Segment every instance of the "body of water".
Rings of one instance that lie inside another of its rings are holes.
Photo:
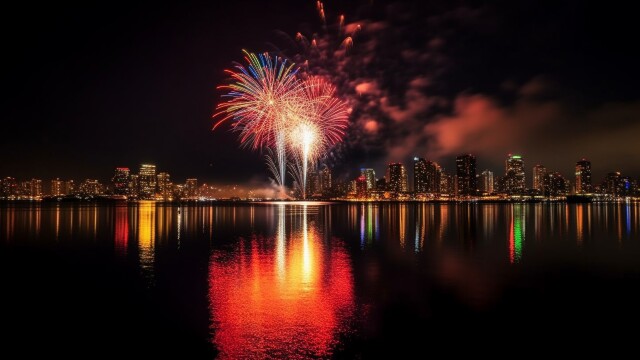
[[[46,354],[94,357],[98,355],[180,355],[185,358],[368,358],[389,355],[519,352],[528,353],[558,348],[568,353],[631,346],[636,340],[640,317],[640,204],[478,204],[376,203],[356,204],[307,203],[176,206],[142,202],[135,204],[0,204],[0,296],[4,351],[18,351],[25,356]]]

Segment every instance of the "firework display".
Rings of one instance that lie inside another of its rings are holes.
[[[232,130],[238,132],[241,145],[256,149],[266,149],[267,166],[278,185],[284,189],[287,164],[298,185],[303,198],[306,198],[307,171],[310,165],[314,165],[318,159],[322,158],[330,148],[342,141],[348,123],[348,108],[345,102],[336,97],[335,87],[321,77],[302,77],[294,63],[268,53],[258,54],[245,52],[246,65],[237,64],[233,70],[226,70],[230,77],[230,83],[218,87],[225,92],[223,96],[226,101],[220,103],[214,116],[219,119],[214,126],[214,129],[226,122],[230,122]]]
[[[302,84],[296,77],[294,64],[278,57],[272,57],[268,54],[254,54],[245,51],[246,67],[240,64],[236,65],[234,70],[226,70],[232,79],[229,84],[220,86],[219,89],[226,91],[225,97],[228,101],[220,103],[217,107],[217,113],[213,116],[222,118],[214,125],[214,129],[225,121],[232,120],[232,130],[239,132],[240,144],[256,149],[266,147],[274,148],[274,166],[271,166],[276,181],[280,186],[284,186],[286,162],[286,146],[285,142],[288,118],[292,114],[296,113],[296,107],[300,106],[298,99],[303,91]]]

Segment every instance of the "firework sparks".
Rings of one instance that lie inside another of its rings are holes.
[[[299,192],[306,198],[307,173],[310,165],[314,166],[319,158],[324,155],[332,147],[341,141],[344,136],[348,121],[348,107],[346,103],[335,96],[336,91],[334,86],[322,78],[318,77],[311,77],[304,82],[304,111],[298,113],[297,121],[290,129],[288,141],[295,163],[293,167],[292,174],[300,186]]]
[[[280,186],[284,188],[287,153],[293,158],[294,168],[298,170],[292,172],[301,188],[301,193],[306,197],[307,170],[333,146],[342,140],[347,126],[348,112],[346,103],[335,97],[335,87],[322,78],[312,77],[304,80],[297,76],[298,67],[278,57],[273,57],[266,53],[258,55],[245,51],[247,66],[237,64],[234,70],[227,70],[231,82],[218,88],[226,91],[224,98],[228,100],[219,104],[215,116],[221,119],[215,124],[214,129],[223,123],[230,121],[232,130],[239,132],[240,145],[258,149],[267,148],[267,166]]]
[[[241,145],[256,150],[265,150],[267,167],[278,185],[284,190],[287,167],[294,180],[301,195],[306,198],[307,172],[321,159],[327,155],[334,146],[343,141],[350,111],[346,102],[338,98],[336,89],[329,80],[327,71],[315,71],[326,64],[329,74],[335,62],[347,54],[353,46],[354,37],[361,28],[345,24],[345,15],[338,15],[338,37],[344,39],[333,45],[324,35],[320,42],[315,35],[308,38],[298,31],[295,36],[295,41],[303,51],[295,57],[302,64],[300,68],[282,58],[265,53],[258,55],[244,51],[246,64],[238,64],[231,70],[226,70],[230,77],[230,82],[218,88],[226,92],[222,97],[226,100],[217,106],[214,118],[220,119],[214,124],[214,129],[224,123],[230,123],[231,129],[238,132]],[[321,1],[316,1],[316,10],[327,32],[325,8]],[[331,47],[335,49],[335,56],[325,56]],[[311,74],[322,74],[321,78]]]
[[[344,39],[341,45],[344,49],[348,51],[349,50],[353,47],[353,41],[352,37],[349,36]]]
[[[239,64],[235,66],[235,70],[226,70],[231,78],[231,83],[218,87],[227,92],[224,96],[228,101],[219,103],[215,117],[222,118],[214,125],[214,129],[226,121],[232,121],[231,128],[240,133],[240,144],[256,149],[265,147],[274,148],[276,174],[275,179],[280,186],[284,186],[285,180],[286,158],[286,114],[294,112],[300,104],[297,100],[302,92],[302,84],[297,78],[295,64],[278,57],[273,57],[266,53],[257,55],[245,51],[246,66]]]

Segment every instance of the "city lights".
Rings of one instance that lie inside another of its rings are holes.
[[[324,166],[320,169],[313,162],[303,161],[292,167],[295,182],[288,192],[292,195],[286,201],[302,200],[389,201],[436,201],[440,202],[459,201],[576,201],[580,202],[603,201],[615,201],[640,199],[640,182],[617,172],[609,172],[600,183],[592,183],[591,162],[585,158],[576,162],[575,183],[558,172],[550,170],[539,163],[532,167],[529,188],[527,182],[525,159],[522,155],[509,155],[506,160],[504,174],[486,169],[477,173],[477,158],[471,154],[457,156],[455,173],[449,173],[439,163],[415,156],[411,173],[402,163],[389,163],[383,177],[377,178],[375,168],[360,168],[357,176],[350,181],[341,176],[336,179],[331,168]],[[183,183],[175,182],[169,173],[164,171],[158,172],[154,164],[142,164],[138,173],[132,173],[128,167],[116,167],[110,181],[104,183],[97,179],[85,179],[79,182],[57,178],[47,181],[36,179],[20,181],[12,177],[0,178],[0,200],[20,201],[119,200],[137,201],[150,200],[163,202],[184,201],[268,201],[280,198],[281,188],[272,186],[220,185],[210,182],[199,183],[197,178],[189,178]],[[291,132],[292,143],[297,152],[294,157],[316,158],[318,131],[315,127],[300,124],[297,130]]]

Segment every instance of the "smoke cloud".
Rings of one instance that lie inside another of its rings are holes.
[[[479,166],[501,173],[507,153],[519,153],[525,156],[527,168],[539,163],[570,176],[574,162],[583,157],[592,159],[596,178],[609,171],[622,169],[637,176],[640,172],[640,166],[620,160],[622,155],[633,153],[633,138],[640,136],[640,126],[630,119],[640,116],[638,102],[607,102],[597,98],[588,102],[572,82],[556,78],[547,63],[556,62],[570,74],[577,71],[564,63],[565,59],[549,59],[541,53],[531,53],[572,41],[577,32],[556,33],[553,29],[563,27],[563,22],[545,24],[553,28],[541,31],[527,6],[509,10],[514,19],[504,19],[499,7],[484,6],[475,8],[438,3],[433,6],[418,3],[398,2],[384,5],[367,5],[360,9],[361,17],[341,26],[328,24],[322,33],[304,34],[305,39],[297,42],[296,62],[305,64],[305,73],[329,77],[352,107],[351,124],[345,144],[324,161],[353,176],[361,166],[373,167],[382,174],[388,162],[409,162],[414,155],[441,162],[450,169],[457,154],[472,152],[478,157]],[[514,28],[512,21],[521,21],[524,25],[509,33],[503,30]],[[352,46],[343,46],[347,36],[354,41]]]

